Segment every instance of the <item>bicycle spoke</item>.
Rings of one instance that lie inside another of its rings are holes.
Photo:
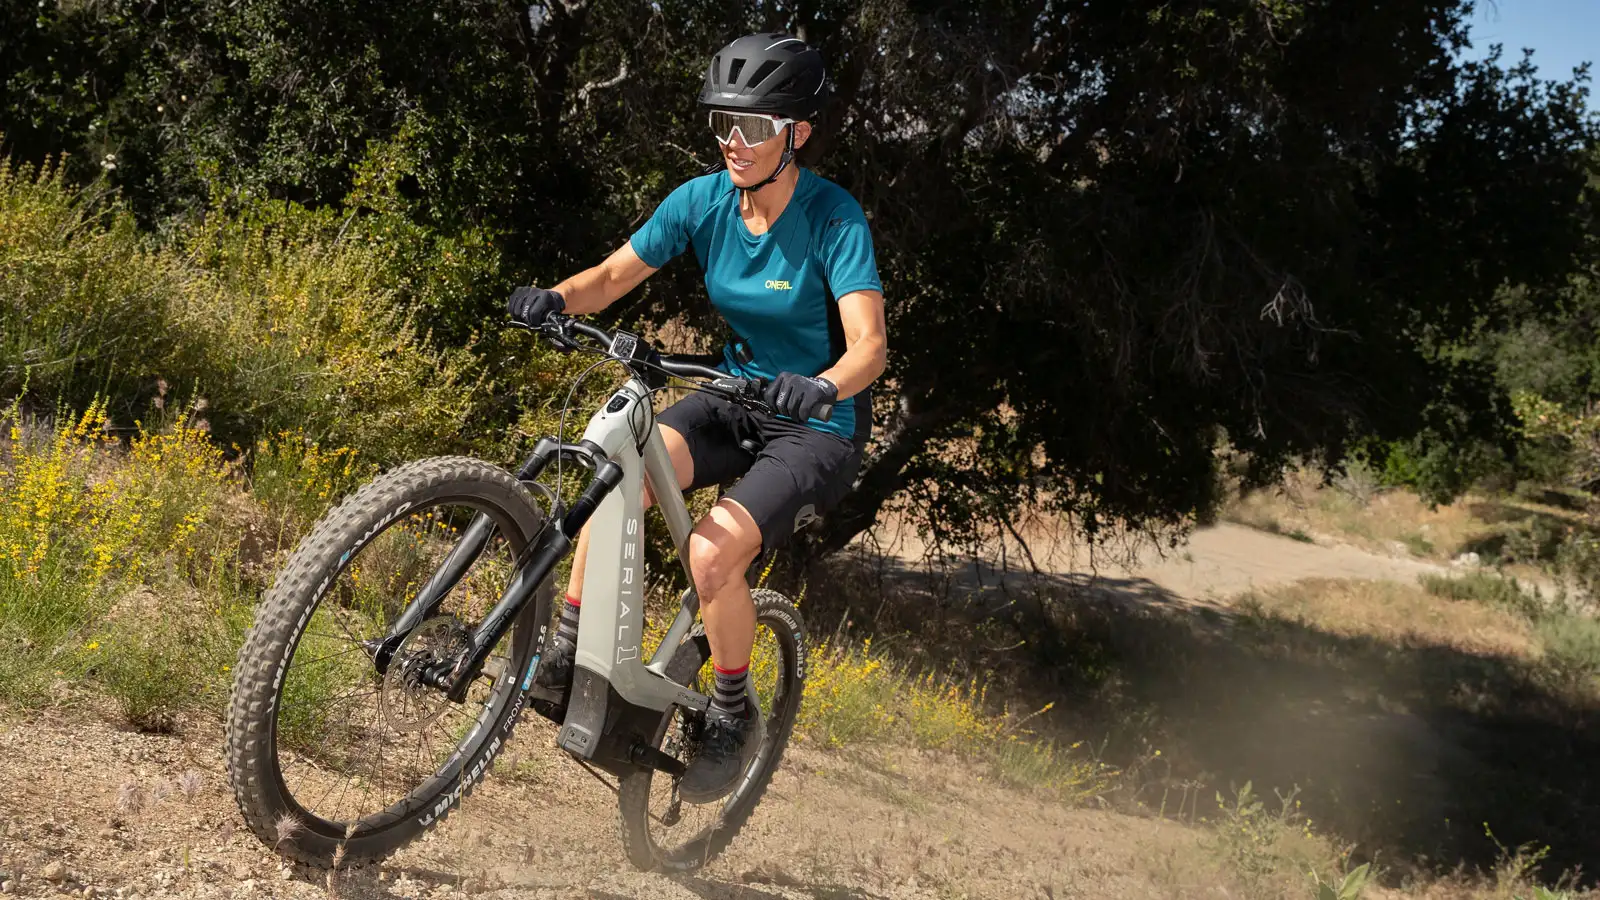
[[[302,662],[305,664],[311,664],[345,656],[357,652],[367,649],[361,645],[356,645],[345,650],[308,660]]]

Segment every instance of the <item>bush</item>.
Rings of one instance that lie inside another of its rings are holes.
[[[550,430],[553,402],[578,366],[523,335],[501,334],[467,348],[437,349],[411,313],[419,299],[439,306],[455,282],[449,274],[471,256],[472,281],[488,277],[487,240],[430,240],[396,214],[308,210],[293,204],[239,199],[231,213],[220,199],[200,223],[177,229],[162,243],[138,234],[131,217],[115,201],[69,188],[56,168],[31,169],[0,161],[0,357],[22,363],[0,368],[0,399],[25,394],[34,407],[59,402],[81,410],[103,394],[106,415],[125,421],[168,397],[205,398],[203,416],[223,446],[296,430],[315,443],[356,448],[375,463],[392,462],[430,452],[478,448],[496,454],[510,451],[504,427],[517,421],[519,404],[494,394],[491,371],[509,385],[533,384],[545,395],[517,425],[530,433]],[[364,204],[381,209],[380,184],[361,194]]]
[[[1507,609],[1530,618],[1535,618],[1545,611],[1545,606],[1536,589],[1532,595],[1525,593],[1516,579],[1479,571],[1473,571],[1460,576],[1450,576],[1426,574],[1419,577],[1419,582],[1427,593],[1450,600],[1476,602]]]
[[[44,702],[57,679],[91,678],[119,702],[129,721],[142,727],[164,727],[178,708],[202,699],[203,669],[229,653],[242,632],[235,609],[245,592],[221,591],[236,542],[217,538],[237,530],[225,519],[228,473],[221,454],[194,421],[181,414],[158,430],[141,428],[125,448],[107,432],[103,402],[78,415],[58,414],[54,429],[24,421],[15,404],[0,417],[0,541],[0,696],[23,705]],[[196,577],[213,591],[203,610]]]
[[[340,495],[371,478],[377,472],[373,465],[358,461],[359,452],[346,446],[327,450],[299,430],[282,432],[260,439],[254,447],[249,484],[254,499],[279,518],[304,528],[316,520]]]
[[[202,662],[210,656],[207,630],[198,626],[191,616],[180,616],[175,608],[150,608],[144,616],[120,618],[105,637],[90,642],[88,663],[94,679],[117,704],[124,719],[133,727],[149,731],[169,730],[180,712],[198,706],[205,696],[207,672]]]
[[[1560,614],[1544,618],[1537,622],[1536,630],[1544,650],[1544,662],[1561,681],[1581,684],[1600,676],[1600,622],[1585,616]]]

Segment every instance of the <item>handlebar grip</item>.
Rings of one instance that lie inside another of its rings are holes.
[[[814,417],[824,422],[830,421],[834,406],[831,402],[818,407],[814,415]]]

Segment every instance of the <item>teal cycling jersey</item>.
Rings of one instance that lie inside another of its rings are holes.
[[[690,180],[673,191],[629,240],[633,250],[648,267],[659,268],[691,247],[701,267],[711,302],[750,352],[739,355],[731,345],[724,349],[724,366],[732,374],[773,379],[783,370],[813,377],[832,366],[845,350],[836,299],[857,290],[882,291],[868,224],[860,205],[843,188],[801,167],[793,197],[765,234],[753,235],[740,214],[740,195],[727,172],[721,171]],[[861,443],[871,426],[870,398],[864,392],[838,402],[828,423],[812,418],[806,425]]]

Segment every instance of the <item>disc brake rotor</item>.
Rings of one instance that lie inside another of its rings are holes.
[[[380,707],[386,723],[397,732],[408,733],[424,730],[440,717],[452,702],[443,692],[423,681],[420,674],[428,667],[443,663],[453,663],[469,646],[469,635],[462,623],[453,616],[442,616],[425,621],[407,635],[395,652],[386,673],[380,699]]]

